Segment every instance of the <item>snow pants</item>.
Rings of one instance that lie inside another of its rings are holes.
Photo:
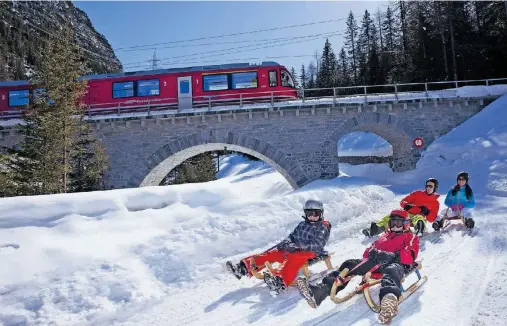
[[[401,280],[406,272],[402,264],[396,263],[392,263],[383,265],[374,272],[382,273],[381,286],[379,296],[380,302],[386,294],[390,293],[394,294],[398,299],[401,295]],[[350,271],[361,263],[363,259],[349,259],[342,263],[338,270],[327,275],[321,282],[329,288],[328,292],[329,294],[335,280],[343,269],[348,268]],[[349,276],[356,275],[364,275],[374,267],[376,263],[369,260],[364,263],[348,274]],[[340,287],[338,287],[337,292],[341,291],[348,284],[345,284]]]
[[[305,251],[297,251],[292,253],[285,251],[281,251],[277,249],[272,249],[257,255],[253,255],[242,259],[242,261],[247,267],[250,277],[252,277],[250,259],[253,258],[254,267],[264,268],[264,262],[277,262],[281,264],[280,268],[273,274],[281,277],[285,285],[288,286],[294,281],[300,268],[310,259],[316,257],[315,252]]]

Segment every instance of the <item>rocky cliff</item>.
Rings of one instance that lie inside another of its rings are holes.
[[[37,69],[38,63],[37,58],[43,42],[69,22],[73,28],[78,45],[85,50],[87,68],[89,73],[102,73],[122,71],[122,65],[114,53],[113,49],[104,36],[96,31],[86,13],[76,7],[69,1],[0,1],[0,80],[25,79]]]

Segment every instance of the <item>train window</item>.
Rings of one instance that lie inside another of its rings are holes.
[[[287,87],[295,88],[294,82],[291,75],[285,70],[281,70],[281,82],[282,86]]]
[[[276,70],[272,70],[268,72],[269,81],[269,85],[270,87],[274,87],[278,85],[277,76],[277,72]]]
[[[130,97],[134,96],[134,83],[135,82],[132,81],[128,82],[119,82],[113,83],[113,98],[119,98]]]
[[[8,98],[9,106],[13,107],[20,106],[28,105],[29,103],[29,90],[14,90],[8,92],[9,100]]]
[[[257,87],[258,83],[257,82],[258,78],[257,77],[257,72],[252,72],[232,73],[232,89],[258,88]]]
[[[203,78],[203,90],[206,91],[210,91],[225,90],[229,89],[228,82],[228,78],[226,74],[220,74],[218,75],[204,75]]]
[[[153,79],[151,80],[139,80],[137,83],[137,96],[153,96],[160,95],[159,79]]]

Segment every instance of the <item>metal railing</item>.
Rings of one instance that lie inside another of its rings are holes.
[[[90,119],[98,116],[103,117],[110,115],[119,116],[125,115],[140,116],[146,116],[163,114],[192,113],[211,111],[225,111],[264,108],[285,107],[307,105],[327,104],[331,105],[348,104],[358,104],[374,102],[393,102],[422,99],[476,98],[488,96],[499,96],[507,93],[507,78],[454,81],[440,81],[436,82],[349,86],[345,87],[300,89],[276,91],[265,91],[259,92],[246,90],[240,93],[236,92],[231,92],[218,95],[210,95],[192,96],[192,109],[181,109],[178,102],[178,98],[163,98],[140,100],[126,100],[87,106],[86,113]],[[22,110],[12,110],[10,111],[0,111],[0,119],[22,118]],[[481,93],[481,89],[468,89],[464,86],[499,86],[495,88],[489,88],[490,93]],[[294,98],[297,91],[299,99]]]

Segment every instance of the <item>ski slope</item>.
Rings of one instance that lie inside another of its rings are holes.
[[[0,320],[3,325],[344,325],[374,325],[377,319],[360,296],[338,306],[328,299],[316,310],[311,309],[293,287],[275,299],[271,297],[262,281],[250,279],[239,280],[223,272],[223,264],[270,247],[286,236],[301,221],[302,205],[309,198],[318,198],[325,203],[325,216],[333,226],[327,249],[336,252],[331,263],[338,265],[347,258],[360,257],[364,249],[372,240],[364,238],[360,230],[398,206],[402,197],[416,188],[421,188],[429,176],[440,180],[441,205],[458,172],[466,169],[470,174],[470,183],[475,193],[477,205],[473,212],[477,224],[475,237],[464,235],[456,225],[433,241],[422,240],[420,256],[428,282],[401,305],[399,314],[393,321],[393,325],[504,325],[507,321],[507,214],[507,94],[431,145],[413,171],[394,173],[383,166],[347,166],[354,177],[344,174],[333,180],[318,181],[294,192],[280,174],[262,162],[250,162],[239,156],[230,156],[221,161],[219,179],[209,183],[117,190],[89,193],[11,198],[0,199]],[[321,271],[324,265],[312,265],[312,271]]]

